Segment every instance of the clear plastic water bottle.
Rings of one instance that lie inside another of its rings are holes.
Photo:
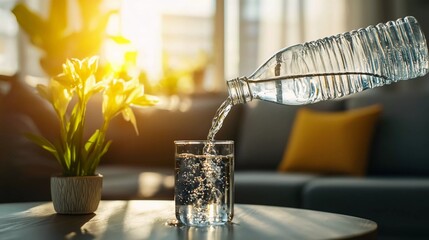
[[[281,50],[275,54],[249,77],[243,77],[231,80],[227,82],[229,94],[233,104],[244,103],[256,99],[290,105],[299,105],[313,103],[324,100],[334,99],[372,88],[398,81],[410,79],[425,75],[428,70],[428,51],[425,38],[416,19],[412,17],[407,17],[396,20],[341,34],[302,44],[295,45]]]

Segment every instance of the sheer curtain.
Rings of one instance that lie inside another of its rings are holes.
[[[227,79],[250,74],[275,52],[285,47],[345,32],[401,17],[406,13],[405,0],[399,0],[273,0],[268,1],[256,0],[233,0],[226,3],[226,49],[225,60],[226,70],[225,74]]]
[[[13,1],[4,1],[0,3],[0,75],[13,76],[17,71],[18,66],[17,48],[16,37],[18,33],[18,25],[15,20],[13,15],[10,11],[13,5]]]

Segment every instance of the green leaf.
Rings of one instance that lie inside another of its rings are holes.
[[[72,112],[70,116],[70,124],[68,125],[67,132],[67,136],[68,140],[69,140],[73,139],[76,134],[81,123],[81,121],[83,121],[84,120],[82,115],[78,104],[76,104],[73,108]]]
[[[30,133],[26,133],[25,136],[32,141],[38,145],[52,154],[62,167],[63,168],[63,172],[67,172],[70,169],[71,161],[69,149],[68,150],[67,146],[65,150],[63,150],[59,143],[55,145],[48,140],[42,136],[37,135]]]
[[[12,12],[15,16],[19,24],[24,31],[28,34],[30,39],[32,43],[39,47],[43,46],[46,36],[47,23],[37,14],[29,9],[28,7],[21,3],[18,3],[12,10]]]
[[[41,147],[49,152],[50,152],[56,156],[57,158],[58,154],[58,153],[54,145],[48,140],[42,136],[40,136],[30,133],[26,133],[25,136],[29,139],[34,142]]]
[[[88,140],[85,144],[84,149],[84,159],[87,159],[88,155],[92,153],[96,147],[98,140],[98,139],[100,136],[100,131],[98,128]]]
[[[62,144],[60,143],[55,143],[54,145],[57,150],[58,157],[57,159],[63,169],[63,172],[67,171],[70,167],[70,157],[67,146],[62,146]]]
[[[67,25],[67,1],[65,0],[55,0],[50,2],[50,8],[49,15],[48,19],[49,29],[52,32],[49,34],[56,34],[61,35],[57,37],[59,37],[63,34],[66,29]]]
[[[101,157],[105,154],[106,154],[109,148],[112,143],[112,142],[110,139],[105,145],[102,151],[101,150],[100,157]]]
[[[104,146],[100,153],[96,155],[96,156],[91,162],[91,166],[88,168],[92,174],[94,174],[97,167],[98,166],[101,159],[107,152],[112,142],[110,139]]]

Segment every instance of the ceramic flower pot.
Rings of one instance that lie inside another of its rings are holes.
[[[89,214],[95,212],[98,207],[101,197],[103,176],[99,174],[94,176],[79,176],[73,177],[55,176],[51,177],[51,195],[55,211],[60,214]]]

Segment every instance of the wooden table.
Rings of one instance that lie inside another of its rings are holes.
[[[95,214],[85,215],[60,215],[55,213],[51,202],[16,203],[0,204],[0,239],[142,239],[189,239],[193,240],[238,239],[370,239],[376,239],[377,224],[369,220],[348,216],[307,210],[267,206],[235,204],[235,215],[232,223],[222,226],[200,227],[175,226],[166,223],[174,219],[174,201],[102,201]]]

